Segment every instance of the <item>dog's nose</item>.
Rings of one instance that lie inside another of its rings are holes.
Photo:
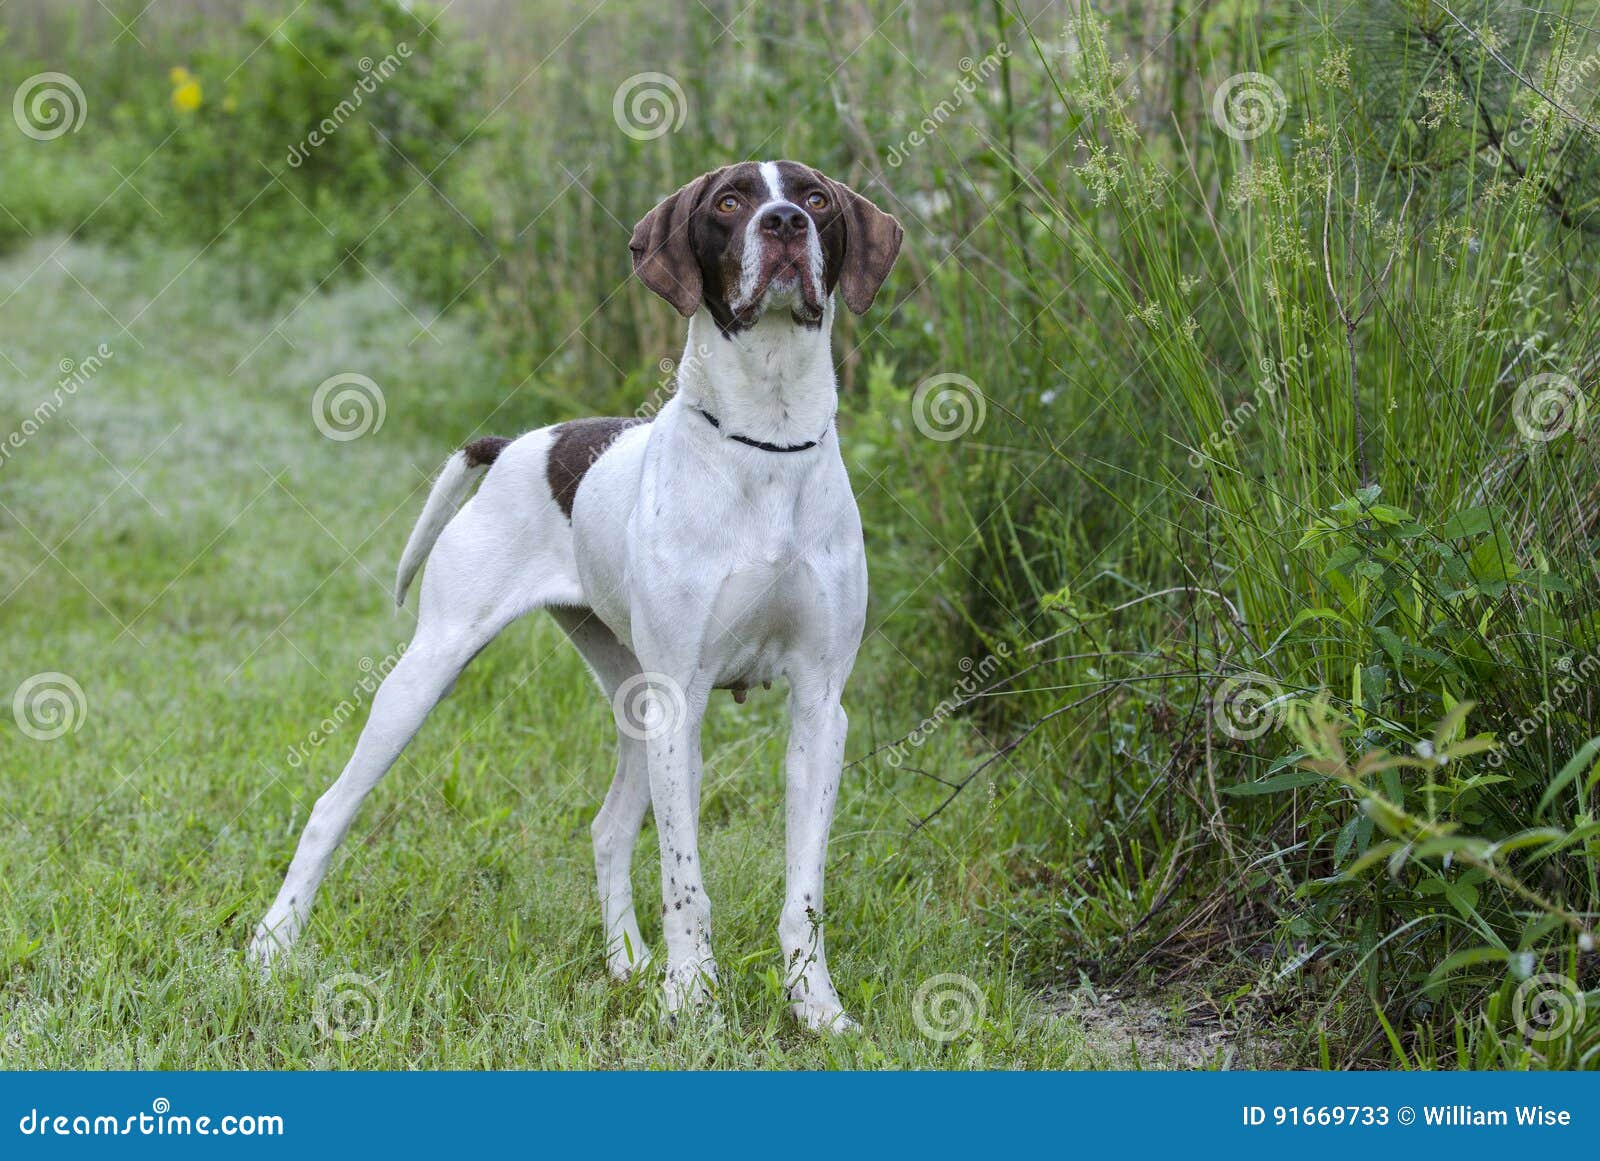
[[[761,219],[760,225],[763,232],[774,236],[780,240],[787,240],[804,234],[808,224],[808,217],[799,207],[792,205],[783,205],[775,207],[764,214]]]

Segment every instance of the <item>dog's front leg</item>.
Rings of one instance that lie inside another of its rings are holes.
[[[793,1014],[811,1029],[844,1032],[858,1027],[844,1012],[827,967],[823,931],[823,885],[828,837],[841,779],[847,724],[846,714],[833,696],[811,695],[797,685],[790,698],[791,728],[787,754],[786,894],[779,924],[780,943],[786,960],[786,984]]]
[[[665,999],[668,1012],[709,1000],[716,978],[710,930],[710,902],[705,889],[698,843],[698,816],[701,780],[700,735],[710,684],[697,680],[681,682],[658,673],[651,685],[657,705],[647,713],[659,724],[646,732],[645,741],[652,806],[660,842],[663,931],[667,948]]]

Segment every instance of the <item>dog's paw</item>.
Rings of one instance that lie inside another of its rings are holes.
[[[858,1032],[862,1029],[858,1022],[847,1015],[839,1004],[809,999],[791,1003],[791,1010],[795,1017],[811,1031],[839,1035]]]
[[[683,1011],[710,1006],[715,1003],[716,971],[714,963],[708,962],[703,964],[689,965],[677,968],[668,967],[663,984],[663,1012],[669,1016]]]
[[[276,933],[264,923],[257,926],[246,952],[246,959],[263,977],[270,976],[275,965],[284,957],[288,950],[288,944],[283,935]]]
[[[632,948],[631,956],[627,948],[619,948],[612,951],[608,957],[608,970],[613,980],[619,983],[625,983],[648,972],[654,964],[654,959],[649,949],[641,946]]]

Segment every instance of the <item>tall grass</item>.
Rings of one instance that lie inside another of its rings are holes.
[[[1141,574],[1096,552],[1101,583],[1053,594],[1065,615],[1051,648],[1089,655],[1060,684],[1093,686],[1113,633],[1137,641],[1128,675],[1185,668],[1185,679],[1133,700],[1158,728],[1111,751],[1151,764],[1192,801],[1174,817],[1133,821],[1153,836],[1167,875],[1190,872],[1194,894],[1276,920],[1272,983],[1327,972],[1336,985],[1315,989],[1326,1016],[1354,990],[1377,1018],[1316,1026],[1342,1060],[1436,1040],[1484,997],[1544,966],[1592,975],[1596,857],[1589,684],[1567,675],[1595,664],[1594,452],[1581,418],[1595,381],[1593,91],[1565,79],[1596,51],[1569,10],[1549,19],[1482,9],[1474,27],[1432,4],[1399,4],[1321,29],[1298,25],[1267,50],[1269,20],[1236,56],[1203,62],[1215,85],[1246,71],[1263,93],[1253,113],[1283,127],[1257,134],[1250,107],[1216,106],[1210,123],[1140,120],[1130,70],[1100,15],[1080,9],[1064,66],[1031,41],[1072,121],[1076,164],[1049,173],[1010,153],[1005,167],[1029,192],[1030,220],[1016,236],[1040,282],[1057,280],[1091,303],[1092,333],[1072,296],[1032,320],[1040,342],[1085,374],[1087,391],[1118,414],[1104,461],[1060,451],[1052,477],[1119,492]],[[1311,704],[1362,752],[1415,748],[1429,759],[1340,780],[1298,764],[1310,752],[1287,727]],[[1026,594],[1037,573],[1082,574],[1083,538],[1046,523],[1018,589]],[[1170,624],[1130,626],[1126,588],[1165,592]],[[1598,1041],[1592,1026],[1548,1055],[1593,1064]],[[1359,876],[1387,831],[1399,839],[1385,875]],[[1470,735],[1484,740],[1449,766],[1442,746]],[[1505,1043],[1488,1014],[1465,1041]],[[1137,353],[1132,367],[1094,358],[1105,345]],[[1013,544],[990,540],[990,569],[1005,569]],[[1450,857],[1469,834],[1482,865]],[[1260,928],[1237,916],[1225,942]],[[1477,988],[1443,981],[1476,968]]]

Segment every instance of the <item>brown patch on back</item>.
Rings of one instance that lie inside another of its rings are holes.
[[[468,443],[462,449],[466,455],[466,466],[471,469],[491,465],[496,461],[501,451],[513,441],[507,437],[487,436]]]
[[[588,470],[626,429],[647,421],[637,418],[596,417],[569,421],[558,426],[547,459],[547,480],[551,493],[564,515],[570,520],[577,490]]]

